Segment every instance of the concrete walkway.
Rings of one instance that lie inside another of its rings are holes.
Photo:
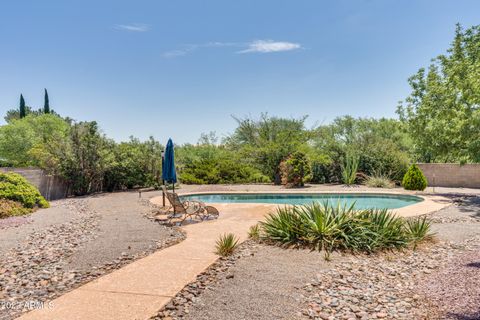
[[[187,239],[178,244],[147,256],[109,274],[99,278],[52,301],[51,307],[32,311],[19,318],[25,320],[82,320],[86,319],[117,320],[147,320],[166,304],[186,285],[195,280],[197,275],[202,272],[219,257],[214,253],[215,243],[220,234],[231,232],[235,234],[243,241],[247,238],[247,233],[250,226],[255,224],[276,205],[272,204],[215,204],[221,213],[220,219],[211,221],[188,225],[183,227],[187,234]],[[438,210],[450,204],[447,199],[436,196],[427,196],[423,202],[399,209],[397,213],[404,216],[410,216],[422,214]],[[153,198],[154,203],[162,200],[159,198]]]
[[[82,320],[89,319],[116,320],[149,319],[187,284],[192,281],[218,258],[214,251],[215,243],[219,235],[227,232],[231,232],[239,236],[242,242],[246,239],[249,226],[256,224],[271,207],[270,205],[247,204],[237,206],[230,206],[226,204],[217,205],[222,214],[219,219],[190,225],[183,227],[187,234],[187,238],[183,242],[150,255],[76,289],[52,301],[52,307],[31,311],[18,319],[47,320]]]

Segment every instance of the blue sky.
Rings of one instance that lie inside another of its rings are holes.
[[[20,93],[24,94],[28,105],[39,106],[43,105],[43,88],[48,88],[52,107],[61,114],[80,120],[97,120],[105,134],[122,141],[132,134],[143,139],[151,135],[163,142],[170,136],[177,142],[196,142],[202,132],[216,131],[220,137],[234,130],[235,122],[231,116],[258,116],[261,112],[288,117],[309,116],[307,124],[328,123],[337,116],[348,114],[365,117],[394,117],[397,102],[409,94],[407,78],[437,55],[444,52],[452,40],[455,25],[458,21],[466,27],[480,23],[480,1],[338,0],[325,1],[319,0],[212,0],[192,1],[134,0],[125,1],[5,0],[0,3],[0,114],[17,105]]]

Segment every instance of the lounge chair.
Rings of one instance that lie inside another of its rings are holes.
[[[196,218],[203,221],[203,220],[213,218],[217,218],[219,214],[218,210],[214,207],[205,205],[203,202],[190,200],[188,201],[181,201],[178,194],[172,192],[168,192],[164,186],[162,186],[163,191],[171,205],[170,210],[174,210],[168,214],[157,215],[156,218],[157,221],[166,222],[172,224],[177,223],[177,222],[181,224],[188,218],[192,219]]]

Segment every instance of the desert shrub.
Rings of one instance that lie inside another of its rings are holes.
[[[232,135],[226,139],[226,145],[232,150],[239,152],[243,158],[247,158],[251,160],[255,167],[259,169],[263,175],[267,176],[269,180],[277,184],[281,184],[281,177],[279,165],[286,157],[295,152],[306,148],[309,137],[309,132],[305,127],[306,116],[298,119],[273,117],[266,114],[262,114],[259,119],[248,118],[234,118],[237,122],[237,127]]]
[[[408,168],[409,162],[409,156],[404,152],[398,150],[398,147],[392,145],[392,141],[386,141],[369,146],[360,151],[359,166],[358,170],[370,176],[376,176],[379,172],[384,173],[385,176],[391,180],[400,182],[402,179]]]
[[[342,166],[342,182],[347,185],[351,185],[355,183],[357,173],[359,164],[359,158],[355,153],[351,152],[347,153],[344,160],[344,164]]]
[[[7,218],[5,217],[24,215],[29,213],[33,210],[32,209],[26,208],[20,203],[19,202],[6,199],[0,199],[0,218]]]
[[[152,187],[161,183],[161,155],[162,147],[159,142],[151,137],[145,141],[141,141],[131,136],[129,141],[116,144],[112,146],[114,160],[111,166],[109,166],[105,173],[103,185],[103,188],[109,191],[117,190],[130,189],[136,187]]]
[[[312,203],[312,205],[283,207],[267,215],[265,221],[260,223],[262,239],[272,242],[290,246],[303,246],[318,250],[323,250],[327,255],[334,250],[349,250],[355,252],[373,252],[381,250],[406,247],[431,238],[430,229],[430,222],[426,220],[421,220],[413,222],[397,216],[386,210],[372,209],[355,211],[354,205],[350,206],[331,205],[327,203]]]
[[[238,155],[238,153],[220,146],[204,143],[205,144],[191,145],[187,144],[176,149],[176,153],[178,168],[178,175],[181,182],[188,184],[210,184],[233,183],[259,183],[270,182],[270,180],[257,169]]]
[[[396,185],[395,184],[394,182],[390,180],[389,176],[384,174],[375,174],[371,176],[367,176],[366,180],[365,181],[365,185],[369,187],[384,188],[392,188]]]
[[[33,208],[36,206],[43,208],[49,207],[49,203],[43,198],[37,188],[32,185],[22,176],[18,174],[14,173],[0,173],[0,199],[6,199],[16,201],[20,203],[27,208]]]
[[[257,240],[260,238],[260,225],[258,224],[252,225],[249,229],[248,235],[250,239]]]
[[[238,246],[238,239],[234,234],[230,233],[222,235],[221,235],[217,241],[216,242],[216,253],[221,256],[225,257],[231,255]]]
[[[400,121],[392,119],[354,118],[350,116],[338,117],[330,125],[322,125],[313,130],[310,143],[313,153],[327,156],[332,160],[332,164],[329,168],[330,174],[330,182],[343,182],[340,165],[344,163],[345,155],[349,151],[354,151],[359,157],[358,171],[370,176],[377,172],[382,172],[392,174],[388,177],[395,181],[401,181],[411,160],[409,155],[412,148],[410,139],[403,125]],[[315,158],[309,154],[311,159]]]
[[[407,190],[418,190],[423,191],[427,186],[427,180],[423,173],[420,169],[416,164],[412,164],[403,178],[402,182],[402,186]]]
[[[308,160],[305,154],[301,152],[294,152],[290,156],[280,163],[280,170],[282,182],[283,185],[288,188],[295,187],[300,187],[304,186],[304,180],[307,179],[310,173],[310,168]]]

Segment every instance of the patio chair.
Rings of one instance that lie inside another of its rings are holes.
[[[162,186],[163,191],[171,205],[172,212],[169,214],[156,216],[156,220],[161,221],[167,222],[172,224],[178,222],[181,224],[188,218],[192,219],[196,218],[203,221],[203,220],[211,218],[217,218],[219,214],[218,210],[214,207],[205,205],[203,202],[190,200],[188,201],[181,201],[178,194],[172,192],[168,192],[164,186]]]

